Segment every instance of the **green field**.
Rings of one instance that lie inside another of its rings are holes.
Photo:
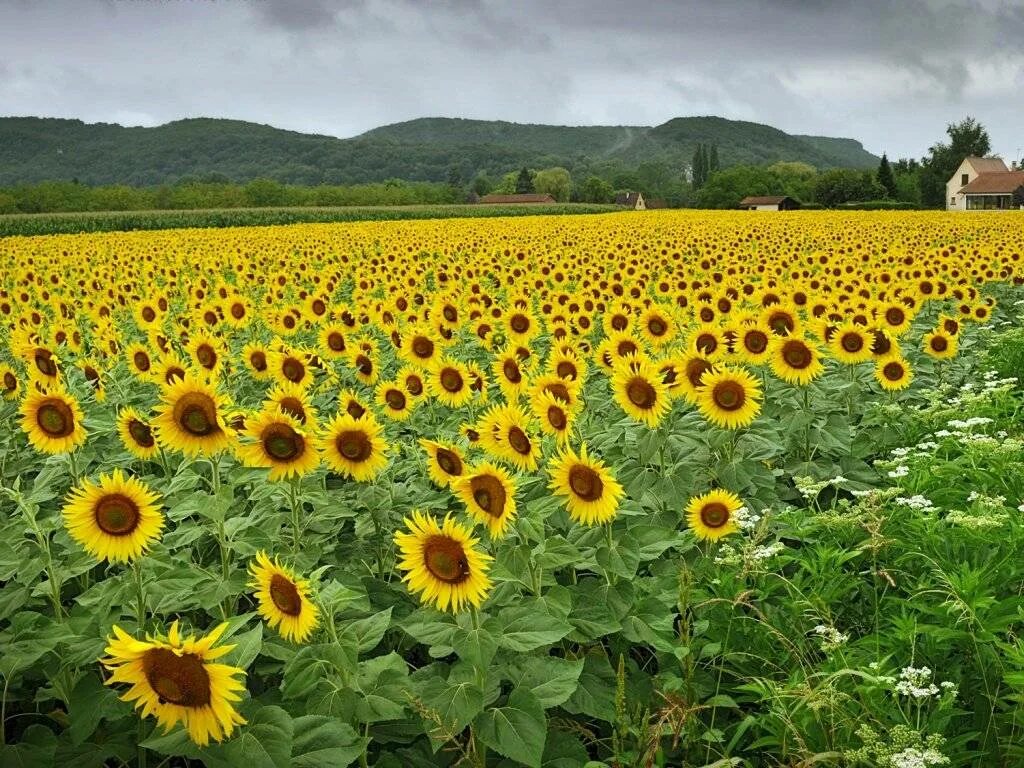
[[[304,208],[251,208],[235,209],[17,214],[0,216],[0,237],[67,234],[91,232],[176,229],[181,228],[211,228],[380,220],[468,218],[507,216],[605,213],[620,210],[617,206],[607,205],[566,203],[549,205],[435,205]]]

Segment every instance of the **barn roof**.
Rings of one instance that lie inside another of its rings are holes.
[[[621,193],[616,196],[616,205],[635,206],[640,196],[640,192],[630,192],[626,193]]]
[[[535,203],[556,203],[555,199],[549,194],[533,193],[525,194],[491,194],[480,197],[479,202],[485,204]]]
[[[968,195],[975,194],[1011,194],[1024,185],[1024,171],[1004,171],[1002,172],[993,172],[980,174],[976,179],[961,189],[960,193]]]
[[[753,205],[757,206],[764,205],[776,205],[786,200],[791,199],[787,196],[749,196],[740,201],[740,205]]]

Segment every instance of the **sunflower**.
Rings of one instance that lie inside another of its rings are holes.
[[[167,448],[180,451],[191,458],[198,455],[211,456],[229,447],[233,439],[226,430],[222,415],[224,400],[217,392],[213,384],[197,380],[189,374],[183,379],[163,389],[162,404],[157,407],[157,415],[153,421],[158,440]]]
[[[419,445],[428,453],[427,469],[432,482],[440,488],[450,487],[457,480],[462,477],[466,469],[465,459],[458,447],[452,444],[438,442],[420,438]]]
[[[450,408],[457,408],[467,403],[472,397],[472,391],[469,371],[463,363],[455,361],[441,361],[432,369],[428,381],[428,385],[433,395],[442,403]]]
[[[897,354],[877,359],[874,374],[876,379],[885,391],[898,391],[908,388],[913,378],[913,374],[908,362]]]
[[[126,407],[119,412],[117,422],[118,433],[126,449],[138,459],[147,460],[155,456],[158,451],[151,425],[144,420],[134,408]]]
[[[344,358],[347,351],[347,345],[344,326],[336,323],[325,325],[318,334],[319,348],[327,358],[337,359]]]
[[[772,354],[771,367],[774,374],[782,380],[795,385],[805,385],[820,375],[824,370],[819,349],[806,339],[797,336],[776,338],[772,344]]]
[[[564,497],[569,515],[577,522],[584,525],[597,525],[610,522],[615,517],[619,502],[624,493],[623,489],[603,462],[588,455],[587,446],[583,444],[578,455],[569,447],[548,466],[551,482],[549,486],[557,496]]]
[[[429,368],[438,358],[442,351],[441,345],[432,330],[425,326],[415,325],[402,332],[401,346],[399,353],[402,359],[415,366],[425,369]]]
[[[10,366],[0,363],[0,396],[9,401],[17,398],[20,385],[20,383],[15,371]]]
[[[759,326],[742,326],[737,329],[737,353],[745,361],[753,365],[760,365],[767,361],[771,354],[770,350],[771,336],[770,332]]]
[[[313,376],[309,364],[307,355],[298,351],[287,349],[273,355],[269,363],[272,374],[276,382],[281,383],[290,382],[306,389],[312,382]]]
[[[30,343],[18,349],[28,368],[29,374],[32,379],[51,384],[57,383],[60,378],[60,359],[53,351],[44,346]],[[11,345],[15,347],[20,345]]]
[[[360,419],[369,412],[367,405],[353,390],[343,390],[339,396],[339,411],[347,414],[354,419]]]
[[[267,394],[266,404],[275,406],[281,412],[294,418],[308,430],[316,426],[317,410],[310,404],[308,394],[303,387],[286,381],[278,384]]]
[[[530,415],[517,405],[504,405],[493,410],[494,415],[492,439],[484,443],[484,448],[521,471],[534,471],[537,467],[540,451],[539,441],[529,433]],[[488,431],[481,429],[483,435]]]
[[[271,629],[276,629],[284,639],[297,643],[305,642],[318,625],[318,609],[309,596],[309,583],[304,579],[297,578],[292,571],[280,565],[276,558],[272,561],[263,550],[256,553],[256,561],[250,563],[250,588],[254,589],[258,603],[258,612],[264,618]]]
[[[396,375],[396,381],[402,386],[409,397],[415,402],[423,398],[426,392],[426,384],[422,373],[417,369],[411,366],[405,366],[400,369]]]
[[[552,352],[551,356],[548,361],[548,370],[560,378],[573,382],[581,381],[586,377],[587,367],[585,362],[573,352],[562,350],[557,350]]]
[[[200,332],[191,338],[187,346],[186,351],[197,366],[211,375],[216,374],[224,365],[227,354],[224,343],[220,338],[204,332]]]
[[[409,532],[396,532],[394,539],[400,554],[398,568],[406,572],[403,579],[414,593],[418,593],[422,602],[435,604],[439,610],[457,612],[467,606],[480,607],[492,585],[487,573],[492,557],[475,548],[479,540],[471,536],[472,532],[447,516],[440,525],[433,517],[415,511],[404,522]]]
[[[958,342],[956,337],[949,334],[943,329],[935,329],[924,336],[923,343],[923,349],[926,354],[935,359],[942,360],[952,358],[956,356],[958,348]]]
[[[508,349],[496,358],[492,366],[492,370],[502,392],[507,400],[511,401],[519,396],[527,382],[528,372],[524,370],[522,362],[512,349]]]
[[[873,338],[865,329],[852,323],[845,323],[837,328],[830,341],[829,347],[833,357],[843,364],[851,365],[863,362],[871,358],[871,345]]]
[[[382,436],[383,429],[369,413],[357,420],[347,413],[341,411],[327,426],[319,440],[319,446],[326,464],[335,471],[360,482],[372,480],[387,466],[386,443]]]
[[[734,429],[751,424],[760,412],[762,392],[758,380],[743,368],[724,366],[720,366],[702,375],[702,386],[698,396],[698,407],[703,417],[722,429]]]
[[[269,468],[268,480],[274,481],[307,474],[317,468],[320,458],[312,441],[303,430],[302,424],[298,420],[276,408],[268,407],[257,415],[246,420],[245,436],[251,440],[236,447],[236,455],[245,466]]]
[[[739,530],[734,514],[744,506],[742,502],[733,492],[722,490],[713,490],[703,495],[691,498],[686,509],[687,519],[690,528],[698,539],[714,541]]]
[[[516,308],[507,313],[504,318],[507,338],[517,344],[527,345],[541,330],[540,324],[528,310]]]
[[[452,490],[466,506],[468,513],[477,521],[486,525],[492,538],[497,538],[503,535],[507,527],[516,514],[515,486],[511,477],[505,470],[490,463],[484,462],[459,479],[452,482]]]
[[[27,434],[30,443],[38,450],[45,453],[56,454],[70,452],[85,442],[87,436],[83,424],[83,416],[80,406],[74,397],[60,389],[55,389],[48,393],[29,391],[21,405],[22,428]]]
[[[611,382],[614,398],[621,408],[633,419],[653,428],[657,427],[669,407],[669,397],[667,389],[654,366],[645,360],[633,358],[627,358],[616,366]]]
[[[675,338],[677,331],[677,326],[674,319],[670,313],[657,306],[651,306],[640,315],[638,325],[643,337],[652,347],[660,348],[670,343]]]
[[[127,361],[129,369],[135,376],[145,381],[150,381],[154,380],[154,366],[151,354],[143,344],[136,342],[129,345],[125,351],[125,357]]]
[[[159,505],[160,497],[136,478],[124,476],[117,468],[110,474],[101,476],[96,484],[85,480],[70,493],[62,511],[64,522],[70,535],[91,555],[100,561],[127,562],[143,554],[159,536],[165,521]]]
[[[246,722],[234,709],[233,702],[239,701],[245,684],[234,676],[246,674],[241,668],[211,662],[233,650],[233,645],[212,647],[228,627],[227,623],[221,624],[205,637],[181,636],[176,621],[171,625],[167,638],[147,635],[146,641],[136,640],[115,625],[101,662],[112,673],[106,684],[130,683],[131,687],[121,698],[125,701],[135,701],[135,708],[143,710],[143,717],[153,713],[166,734],[178,721],[183,724],[193,742],[201,746],[230,737],[236,726]]]
[[[406,390],[398,382],[383,382],[377,386],[375,400],[383,409],[386,415],[396,421],[404,421],[410,417],[413,400]]]
[[[163,353],[153,368],[153,377],[155,381],[161,382],[165,385],[170,385],[177,381],[183,380],[188,372],[188,366],[184,360],[174,351],[170,351],[166,353]]]
[[[265,345],[254,342],[245,345],[242,352],[242,358],[246,366],[254,378],[258,380],[270,378],[272,374],[269,361],[272,354]]]
[[[548,391],[541,390],[531,397],[530,405],[535,417],[539,420],[542,431],[555,437],[560,443],[568,440],[574,421],[574,415],[565,402],[561,401]]]

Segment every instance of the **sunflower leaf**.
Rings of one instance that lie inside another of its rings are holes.
[[[528,690],[516,687],[505,706],[489,709],[479,715],[474,722],[474,731],[483,743],[503,755],[534,768],[540,768],[547,734],[547,723],[543,707],[538,699]]]

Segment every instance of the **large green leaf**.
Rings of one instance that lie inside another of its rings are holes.
[[[551,615],[539,613],[529,608],[513,608],[502,609],[499,617],[502,625],[499,641],[502,646],[514,651],[527,651],[556,642],[571,632],[573,627],[566,621]]]
[[[508,676],[516,687],[530,691],[545,708],[561,705],[575,692],[584,664],[583,659],[571,660],[550,656],[519,656],[509,663]]]
[[[343,768],[359,758],[365,750],[369,740],[359,736],[351,726],[329,717],[317,715],[307,715],[293,720],[293,736],[291,762],[291,768]]]
[[[485,744],[499,753],[528,766],[539,768],[543,754],[547,732],[547,724],[543,706],[530,691],[516,688],[504,706],[486,710],[474,720],[474,733]]]

